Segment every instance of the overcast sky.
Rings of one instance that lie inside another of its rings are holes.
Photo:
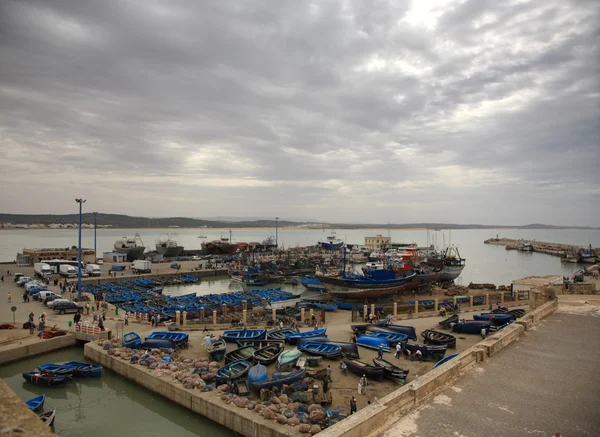
[[[1,0],[0,7],[0,171],[2,175],[0,211],[8,213],[76,213],[75,197],[86,197],[85,210],[134,215],[163,216],[311,217],[322,221],[395,223],[432,222],[515,224],[600,225],[600,4],[597,0],[335,1],[61,0]]]

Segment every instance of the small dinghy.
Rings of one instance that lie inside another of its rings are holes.
[[[370,331],[366,331],[366,335],[378,337],[385,338],[387,339],[390,346],[394,347],[397,343],[402,342],[407,342],[408,340],[407,335],[395,332],[385,330],[381,329],[382,330]]]
[[[40,411],[43,407],[45,400],[46,396],[47,395],[43,394],[39,396],[38,396],[27,401],[25,403],[29,408],[31,411],[36,412]]]
[[[343,361],[349,370],[359,376],[365,375],[369,381],[382,381],[384,374],[384,369],[381,367],[376,367],[363,362],[356,359],[344,359]]]
[[[341,355],[343,349],[339,346],[327,343],[314,341],[304,341],[297,347],[300,351],[309,353],[309,354],[321,356],[328,358],[333,358]]]
[[[124,334],[122,339],[124,347],[129,348],[135,349],[139,348],[142,342],[141,338],[138,334],[134,332],[129,332],[131,333]]]
[[[379,368],[383,368],[384,372],[384,377],[399,383],[404,384],[408,375],[409,370],[402,369],[388,361],[383,359],[374,358],[373,361],[374,365]]]
[[[207,350],[211,359],[218,362],[223,360],[225,356],[226,352],[226,343],[223,339],[218,339],[213,341]]]
[[[449,348],[456,348],[456,337],[452,335],[437,331],[428,329],[421,333],[422,338],[423,336],[425,344],[438,345],[445,345]]]
[[[278,356],[284,351],[284,347],[283,342],[279,344],[273,344],[257,350],[254,352],[252,356],[255,362],[267,365],[277,360]]]
[[[22,375],[24,379],[33,384],[38,385],[53,387],[63,386],[68,382],[68,378],[64,376],[49,373],[32,371],[30,372],[23,372]]]
[[[58,375],[67,376],[73,375],[75,369],[64,365],[52,363],[49,363],[38,366],[39,371],[45,373]]]
[[[292,334],[286,334],[286,341],[290,344],[296,344],[299,338],[306,338],[317,337],[322,336],[326,334],[326,328],[322,328],[324,329],[319,329],[311,331],[294,333]]]
[[[254,346],[244,346],[246,347],[241,347],[225,354],[225,359],[226,363],[230,363],[241,360],[245,360],[251,362],[253,361],[253,353],[257,351]]]
[[[249,369],[247,377],[248,382],[250,385],[260,383],[266,381],[268,378],[268,372],[266,367],[260,363],[259,363]]]
[[[390,348],[387,338],[380,337],[367,335],[360,335],[357,340],[357,344],[364,347],[373,349],[378,350],[381,345],[384,351],[389,352]]]
[[[409,339],[416,340],[417,338],[416,332],[414,327],[410,326],[388,324],[383,328],[389,331],[400,333],[407,335]],[[371,325],[372,328],[367,328],[367,330],[376,330],[381,328]]]
[[[278,329],[266,332],[266,336],[267,340],[285,340],[286,336],[285,335],[298,333],[297,329],[288,328],[284,328],[282,329]]]
[[[403,347],[407,350],[411,352],[413,357],[417,351],[421,351],[421,359],[424,361],[437,361],[444,357],[447,349],[446,345],[407,344]]]
[[[187,333],[171,332],[152,332],[146,339],[167,339],[173,341],[177,347],[182,348],[187,348],[189,345],[189,336]]]
[[[46,411],[38,415],[43,422],[49,426],[52,426],[54,422],[56,414],[56,409]]]
[[[459,355],[460,354],[451,354],[453,355],[449,355],[440,360],[434,365],[434,369]]]
[[[277,369],[279,370],[293,367],[301,356],[302,356],[302,352],[297,348],[293,348],[293,349],[282,352],[277,359]]]
[[[221,384],[238,379],[242,377],[247,373],[251,366],[250,362],[244,360],[240,360],[228,364],[218,369],[216,375],[217,379],[217,383]]]
[[[357,344],[349,342],[337,342],[331,341],[326,337],[315,337],[313,338],[303,339],[299,339],[297,344],[299,348],[301,344],[308,341],[316,341],[333,345],[340,346],[342,350],[342,356],[345,358],[360,358]]]
[[[223,332],[222,338],[227,342],[234,342],[242,340],[257,340],[264,339],[266,334],[266,330],[262,329],[258,329],[254,330],[227,330]]]
[[[103,369],[102,365],[84,362],[72,361],[67,361],[69,362],[57,363],[57,364],[72,368],[74,369],[73,376],[78,377],[100,377]]]
[[[142,342],[140,346],[141,349],[149,350],[150,349],[176,349],[175,343],[170,339],[146,339],[146,341]]]
[[[270,390],[276,387],[281,387],[284,385],[291,385],[301,380],[305,377],[306,373],[306,369],[302,368],[291,372],[275,372],[271,377],[264,380],[260,382],[255,382],[253,383],[249,381],[249,385],[251,389],[255,391],[259,391],[264,388]]]

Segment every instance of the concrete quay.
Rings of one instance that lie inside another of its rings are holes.
[[[0,436],[5,437],[57,437],[47,425],[40,420],[36,413],[32,412],[16,394],[6,385],[4,381],[0,380]]]
[[[5,345],[0,345],[0,365],[1,365],[31,357],[67,347],[74,346],[77,341],[76,337],[73,332],[63,336],[57,337],[50,339],[40,339],[37,335],[29,337],[28,330],[26,336],[21,339],[17,339]]]

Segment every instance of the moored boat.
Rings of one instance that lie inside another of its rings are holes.
[[[54,387],[62,386],[66,384],[68,380],[68,378],[64,376],[43,372],[29,371],[31,372],[23,372],[22,375],[24,379],[33,384]]]
[[[218,339],[213,341],[207,349],[207,353],[208,352],[211,359],[218,362],[222,361],[224,359],[226,352],[226,346],[227,348],[226,342],[222,339]]]
[[[321,309],[327,311],[337,311],[338,307],[335,303],[322,303],[314,302],[313,305],[316,308]]]
[[[254,346],[257,350],[273,344],[277,344],[284,345],[284,340],[270,340],[260,339],[258,340],[240,340],[236,342],[237,346],[241,347],[246,346]]]
[[[268,379],[268,372],[266,367],[262,363],[258,363],[250,368],[248,372],[247,379],[250,385],[263,382]]]
[[[353,331],[357,333],[363,333],[368,329],[366,328],[374,326],[379,327],[383,327],[387,325],[387,319],[386,319],[379,321],[372,324],[368,323],[354,324],[351,325],[352,332]]]
[[[450,329],[452,324],[458,322],[460,317],[456,314],[455,314],[439,322],[439,324],[442,328],[449,329]]]
[[[135,349],[139,348],[142,342],[141,337],[135,332],[130,332],[128,333],[123,335],[122,341],[124,347],[129,348]]]
[[[52,363],[49,363],[38,366],[39,371],[51,374],[59,375],[64,376],[71,376],[74,372],[74,368],[59,364]]]
[[[242,340],[257,340],[264,339],[266,334],[266,330],[262,329],[252,329],[248,330],[227,330],[223,332],[222,337],[226,342],[234,342]]]
[[[189,336],[187,333],[169,332],[152,332],[146,339],[168,339],[174,342],[177,347],[183,348],[187,348],[189,344]]]
[[[241,360],[245,360],[253,363],[253,357],[252,359],[253,354],[257,350],[252,346],[244,346],[229,352],[225,354],[225,359],[226,363],[229,363]]]
[[[266,338],[269,340],[285,340],[287,334],[294,334],[298,332],[298,330],[297,329],[287,328],[283,328],[281,329],[277,329],[269,331],[266,334]]]
[[[286,334],[286,341],[290,344],[296,344],[299,338],[308,338],[322,336],[326,334],[326,327],[321,329],[313,330],[314,331],[301,332],[290,334]]]
[[[320,280],[314,277],[310,277],[308,278],[304,278],[300,279],[300,282],[307,290],[321,292],[327,291],[326,287],[323,284]]]
[[[145,350],[152,349],[176,349],[175,343],[170,339],[148,339],[140,344],[140,348]]]
[[[460,354],[451,354],[453,355],[449,355],[440,360],[434,365],[434,369],[440,366],[450,360],[458,356]]]
[[[57,364],[66,366],[74,369],[73,375],[81,377],[100,377],[102,373],[103,367],[102,365],[98,364],[84,362],[72,361],[66,361],[68,362],[57,363]]]
[[[43,394],[41,395],[33,398],[25,402],[25,403],[29,408],[31,411],[36,412],[40,411],[43,407],[45,400],[46,396],[47,395]]]
[[[417,338],[416,332],[414,327],[410,326],[397,325],[391,324],[387,324],[384,328],[389,331],[398,332],[407,335],[409,339],[416,340]]]
[[[390,346],[394,347],[397,343],[402,342],[408,342],[408,336],[404,334],[391,331],[387,331],[383,329],[377,330],[370,330],[366,331],[365,335],[373,336],[377,337],[386,338]]]
[[[39,414],[38,415],[43,422],[49,426],[52,426],[54,422],[56,415],[56,409],[52,409],[54,410],[49,410]]]
[[[402,369],[388,361],[383,359],[374,358],[373,361],[375,367],[383,368],[384,372],[384,377],[391,380],[404,384],[408,375],[409,370]]]
[[[321,342],[313,341],[304,341],[297,347],[300,351],[308,353],[312,355],[316,355],[321,356],[328,358],[333,358],[341,355],[342,351],[341,347],[336,345]]]
[[[408,343],[403,347],[407,350],[410,351],[413,356],[417,351],[421,351],[421,359],[425,361],[435,361],[439,360],[444,357],[447,349],[447,345],[434,345],[416,344],[412,344]]]
[[[490,321],[478,320],[468,320],[464,321],[460,321],[456,323],[452,326],[452,332],[471,334],[480,334],[482,329],[485,329],[486,333],[488,333],[492,325]]]
[[[338,342],[330,341],[326,336],[322,337],[316,337],[304,339],[299,339],[297,345],[299,346],[303,343],[307,341],[317,341],[338,346],[340,346],[342,350],[342,356],[345,358],[360,358],[357,344],[349,342]]]
[[[343,361],[349,370],[359,376],[365,375],[369,381],[382,381],[384,374],[384,369],[380,367],[373,366],[361,361],[354,359],[344,359]]]
[[[251,383],[249,379],[250,388],[255,391],[259,391],[264,388],[265,389],[272,389],[275,387],[280,387],[284,385],[291,385],[301,380],[305,377],[306,373],[306,369],[302,368],[291,372],[276,372],[269,378],[263,381]]]
[[[297,348],[293,348],[293,349],[282,352],[277,359],[277,369],[282,369],[286,368],[293,367],[301,356],[302,356],[302,352]]]
[[[376,336],[360,335],[357,340],[357,345],[377,350],[379,349],[381,345],[384,351],[389,352],[390,348],[389,343],[387,338],[379,337]]]
[[[505,323],[509,320],[514,319],[514,317],[511,313],[497,314],[499,313],[495,314],[474,314],[473,316],[473,320],[484,320],[495,321],[499,321],[503,322],[501,324]]]
[[[282,342],[278,344],[273,344],[257,350],[254,352],[252,356],[255,362],[263,364],[269,364],[277,360],[278,356],[284,351],[284,346]]]
[[[447,345],[448,348],[456,348],[456,337],[452,335],[437,331],[428,329],[421,333],[422,338],[423,336],[425,344],[440,345]]]
[[[218,369],[216,374],[218,383],[225,383],[243,377],[247,373],[251,366],[251,363],[245,360],[239,360],[227,364]]]

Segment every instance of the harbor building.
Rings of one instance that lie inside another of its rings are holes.
[[[47,248],[23,249],[23,253],[18,253],[16,257],[16,263],[20,266],[31,266],[35,263],[50,260],[60,259],[61,260],[77,261],[78,257],[78,249],[75,245],[69,248]],[[82,261],[86,263],[91,263],[95,262],[95,253],[94,249],[82,248]]]
[[[376,250],[382,250],[386,249],[389,245],[391,238],[383,236],[379,234],[373,237],[365,237],[365,248],[375,251]]]

